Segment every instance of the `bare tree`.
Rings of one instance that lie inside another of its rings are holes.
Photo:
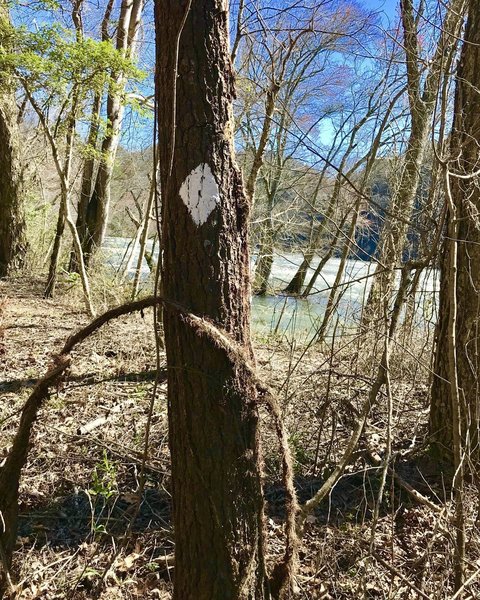
[[[125,107],[125,101],[124,97],[126,82],[125,72],[112,73],[112,82],[108,93],[106,105],[106,116],[107,124],[106,133],[102,141],[100,159],[95,180],[90,198],[85,208],[85,225],[81,226],[83,252],[87,265],[94,249],[101,246],[104,238],[108,221],[110,201],[110,189],[115,159],[119,143]],[[117,28],[116,46],[117,50],[127,57],[133,58],[136,52],[140,27],[144,5],[144,0],[122,0]]]
[[[479,435],[480,417],[478,394],[480,363],[478,348],[478,326],[480,319],[479,291],[480,281],[480,229],[478,216],[480,205],[480,75],[478,68],[480,57],[480,7],[477,2],[471,0],[461,54],[457,70],[453,126],[450,138],[450,161],[439,159],[445,176],[445,192],[447,204],[446,233],[441,261],[441,286],[435,357],[435,373],[431,393],[430,416],[430,435],[437,458],[453,473],[452,489],[455,506],[455,595],[461,597],[465,574],[465,552],[466,548],[464,494],[464,480],[466,471],[477,481],[480,463]],[[443,109],[442,130],[446,118]]]
[[[93,186],[95,182],[96,154],[100,132],[100,125],[102,102],[102,92],[98,89],[94,94],[92,101],[89,129],[86,142],[86,148],[87,154],[84,161],[77,211],[76,226],[80,240],[85,240],[87,236],[87,224],[86,219],[88,206],[93,190]],[[110,40],[109,25],[114,5],[114,0],[108,0],[105,10],[101,25],[101,39],[104,43]],[[73,248],[70,259],[69,271],[78,272],[79,266],[76,260],[76,254]]]
[[[144,208],[139,230],[138,244],[139,250],[132,287],[132,300],[135,300],[138,293],[143,262],[146,255],[146,250],[151,221],[154,217],[152,213],[154,212],[154,203],[156,195],[157,177],[158,165],[154,165],[154,173],[151,179],[149,193]]]
[[[441,286],[435,362],[435,375],[432,388],[430,414],[430,433],[438,456],[448,464],[454,465],[455,428],[460,426],[462,447],[468,447],[471,454],[471,468],[476,472],[479,466],[479,435],[480,413],[478,402],[478,391],[480,368],[480,360],[478,350],[478,328],[480,313],[478,291],[480,284],[480,231],[478,213],[480,206],[479,176],[480,162],[480,75],[478,68],[480,57],[480,8],[476,2],[471,2],[464,43],[457,71],[453,129],[450,141],[450,160],[443,164],[447,179],[447,194],[448,208],[446,233],[441,261]],[[456,411],[460,411],[459,424],[455,422]],[[452,398],[457,387],[461,397]]]

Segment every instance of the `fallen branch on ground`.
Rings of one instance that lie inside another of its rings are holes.
[[[17,530],[19,486],[22,469],[26,461],[32,428],[37,418],[38,413],[44,402],[48,398],[49,390],[58,383],[71,364],[71,353],[75,347],[107,323],[116,318],[154,306],[161,301],[151,296],[146,298],[119,306],[105,312],[69,337],[58,355],[54,357],[53,363],[43,377],[39,379],[25,403],[21,413],[20,423],[10,451],[0,471],[0,512],[2,516],[2,529],[0,533],[0,544],[2,551],[2,569],[0,573],[0,588],[9,587],[8,580],[12,553],[15,543]]]
[[[98,428],[107,423],[127,407],[134,404],[134,400],[127,400],[127,401],[120,403],[108,410],[106,414],[91,420],[82,426],[78,427],[77,432],[78,435],[84,435]]]

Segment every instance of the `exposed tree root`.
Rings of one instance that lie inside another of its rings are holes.
[[[245,368],[253,381],[258,393],[258,401],[265,402],[273,418],[282,456],[283,480],[286,492],[286,549],[283,557],[273,570],[270,584],[274,598],[282,599],[290,596],[293,586],[297,564],[298,542],[296,527],[296,517],[298,510],[291,453],[278,401],[274,393],[259,379],[254,366],[242,348],[217,326],[189,312],[183,307],[171,301],[167,301],[158,297],[150,296],[143,299],[118,306],[102,314],[70,336],[46,373],[38,382],[23,407],[19,426],[11,450],[0,471],[0,510],[2,517],[0,540],[4,556],[0,584],[5,590],[12,586],[9,570],[17,531],[19,485],[22,468],[26,462],[32,428],[37,418],[38,412],[48,396],[50,388],[56,386],[71,364],[71,353],[77,345],[81,343],[107,323],[121,316],[152,307],[157,304],[164,304],[177,310],[185,321],[200,335],[206,335],[216,346],[224,351],[233,365]]]

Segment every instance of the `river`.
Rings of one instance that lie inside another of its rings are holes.
[[[252,296],[252,328],[256,335],[267,336],[272,334],[285,335],[292,339],[303,340],[311,338],[317,330],[323,316],[331,287],[334,283],[340,262],[340,258],[331,258],[324,267],[311,294],[305,299],[285,296],[281,292],[276,295]],[[360,318],[363,299],[367,297],[371,282],[370,276],[375,268],[373,263],[348,259],[342,283],[342,294],[332,322],[337,324],[337,334],[344,334],[352,329]],[[436,311],[436,302],[439,286],[437,273],[433,269],[422,277],[417,298],[416,320],[419,326],[430,327],[434,324]],[[279,253],[274,256],[271,284],[277,290],[282,290],[291,280],[304,256],[298,252]],[[109,237],[104,242],[105,262],[117,270],[122,262],[125,265],[131,251],[130,239]],[[313,261],[306,278],[307,283],[319,262],[318,256]],[[142,269],[142,280],[147,279],[150,273],[145,260]],[[138,255],[138,248],[134,253],[133,267],[126,277],[132,278]]]

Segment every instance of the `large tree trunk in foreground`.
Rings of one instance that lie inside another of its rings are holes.
[[[18,126],[16,121],[17,109],[9,77],[4,74],[0,74],[0,278],[8,275],[11,271],[22,266],[26,249],[25,224],[23,208],[24,196],[24,186],[22,165],[20,159]],[[0,0],[0,23],[2,27],[2,32],[7,32],[10,24],[8,11],[5,0]],[[0,45],[8,50],[9,40],[0,38]]]
[[[435,376],[432,388],[430,415],[430,431],[437,455],[453,466],[452,454],[454,421],[451,394],[451,368],[447,349],[453,341],[456,350],[456,368],[461,399],[461,424],[463,445],[470,447],[472,460],[470,465],[475,468],[479,466],[478,431],[480,420],[479,393],[480,378],[479,330],[480,322],[480,232],[478,215],[480,210],[480,178],[478,174],[480,167],[480,91],[480,6],[477,1],[472,1],[462,53],[458,69],[453,131],[451,136],[450,167],[453,173],[449,178],[451,186],[451,203],[456,214],[452,216],[452,207],[447,218],[447,235],[445,240],[441,268],[440,304],[435,363]],[[453,294],[453,301],[456,305],[456,322],[453,340],[449,331]],[[451,252],[456,252],[456,274],[452,268]],[[456,276],[456,290],[452,290],[452,278]],[[456,174],[466,178],[461,179]]]
[[[175,575],[174,598],[178,600],[221,600],[240,599],[261,600],[268,597],[264,559],[263,505],[260,467],[258,421],[255,387],[242,356],[252,358],[249,334],[249,262],[247,236],[249,209],[240,174],[233,157],[232,101],[234,94],[234,78],[229,56],[228,15],[223,0],[197,0],[192,3],[182,31],[187,1],[156,0],[159,145],[161,173],[164,263],[162,277],[164,295],[223,331],[225,339],[231,341],[232,351],[228,352],[206,333],[194,328],[174,308],[164,307],[164,321],[168,366],[169,431],[172,462],[173,514],[175,533]]]

